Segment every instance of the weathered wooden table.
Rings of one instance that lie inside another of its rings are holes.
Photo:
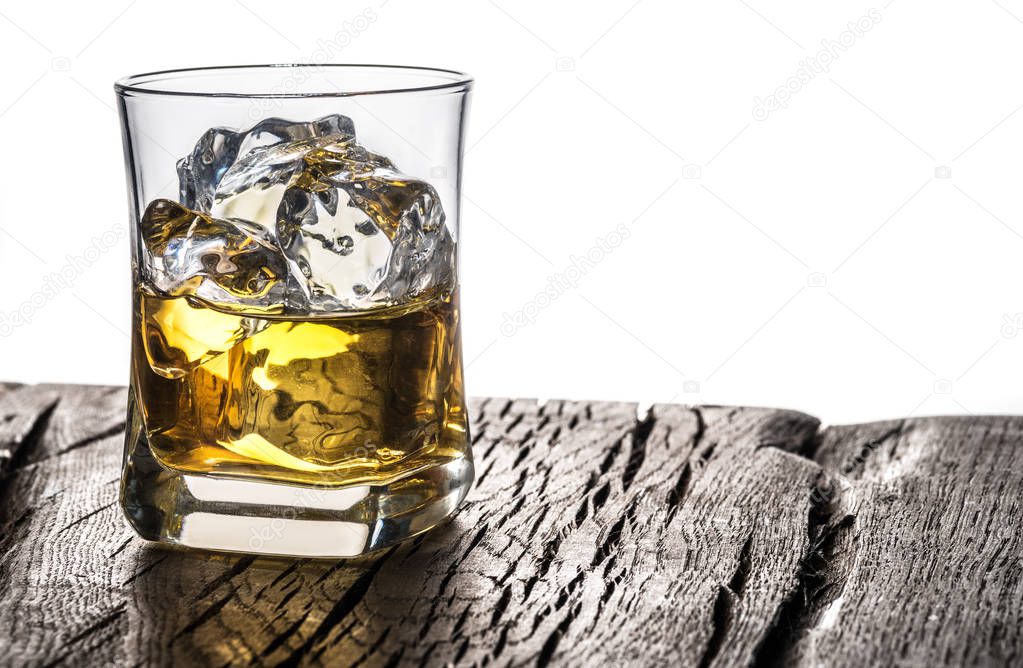
[[[483,399],[473,405],[478,482],[451,523],[373,558],[332,562],[202,554],[151,547],[132,536],[116,505],[125,403],[123,387],[0,386],[0,464],[7,472],[0,485],[0,662],[13,665],[192,664],[471,665],[545,663],[576,665],[742,665],[746,664],[859,665],[1018,664],[1023,662],[1023,417],[930,418],[820,429],[816,419],[797,412],[755,408],[658,406],[643,418],[632,404]]]

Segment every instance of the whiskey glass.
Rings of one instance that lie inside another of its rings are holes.
[[[131,382],[120,503],[131,526],[143,539],[203,549],[313,557],[349,557],[383,548],[433,527],[453,513],[473,482],[473,467],[463,385],[457,264],[463,135],[472,80],[462,73],[432,68],[359,65],[268,65],[163,71],[126,77],[115,84],[123,134],[131,217],[132,321]]]

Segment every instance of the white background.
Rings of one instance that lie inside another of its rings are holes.
[[[467,145],[462,247],[467,374],[472,394],[772,405],[799,408],[833,422],[940,413],[1020,412],[1023,310],[1023,203],[1021,197],[1023,2],[772,3],[737,0],[709,3],[632,0],[605,2],[270,2],[137,2],[6,3],[0,15],[0,56],[5,64],[0,96],[0,318],[22,308],[31,322],[1,328],[0,377],[11,381],[126,383],[129,310],[128,244],[123,240],[77,273],[71,286],[26,309],[46,279],[128,217],[112,81],[131,72],[217,64],[310,61],[317,49],[328,49],[333,61],[431,65],[465,70],[477,77]],[[536,299],[552,275],[565,271],[619,224],[628,226],[629,236],[553,300]],[[786,106],[755,118],[755,105],[789,84]],[[512,332],[503,315],[539,305],[533,322]],[[814,63],[820,71],[805,81],[791,78]]]

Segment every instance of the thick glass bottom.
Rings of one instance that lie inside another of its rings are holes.
[[[474,472],[471,455],[405,473],[387,482],[346,486],[295,485],[177,471],[161,465],[151,450],[135,410],[131,410],[119,500],[129,523],[142,539],[202,549],[270,555],[327,558],[352,557],[378,550],[426,531],[450,516],[465,496],[473,480]]]

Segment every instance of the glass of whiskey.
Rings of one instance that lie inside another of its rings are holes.
[[[473,468],[463,385],[457,254],[462,145],[472,79],[457,72],[427,68],[356,65],[291,65],[203,68],[136,75],[117,81],[132,222],[132,341],[128,423],[120,501],[131,527],[146,540],[214,550],[314,557],[348,557],[370,552],[430,529],[452,514],[472,484]]]

